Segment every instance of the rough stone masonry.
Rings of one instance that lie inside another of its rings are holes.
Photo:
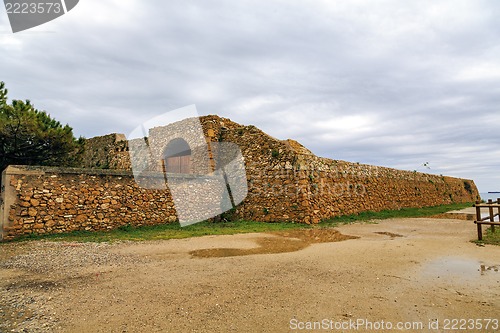
[[[275,139],[253,126],[244,126],[217,116],[203,116],[200,120],[208,149],[207,162],[201,164],[205,170],[190,170],[188,174],[169,175],[175,177],[192,177],[193,173],[207,178],[203,188],[195,189],[202,196],[218,196],[216,186],[211,185],[211,174],[216,167],[210,147],[211,142],[232,142],[240,147],[245,162],[248,196],[232,213],[235,218],[267,222],[284,221],[312,224],[333,216],[388,209],[430,206],[453,203],[473,202],[480,197],[474,182],[470,180],[354,163],[317,157],[296,141]],[[26,234],[59,233],[77,230],[109,230],[128,224],[136,226],[177,222],[177,214],[169,190],[149,189],[137,185],[132,174],[129,153],[131,144],[122,134],[111,134],[87,140],[84,158],[84,169],[44,167],[11,166],[3,171],[0,213],[0,239],[7,240]],[[153,177],[164,179],[165,166],[159,150],[144,159],[153,158],[149,163]],[[160,134],[165,141],[165,133],[178,132],[159,128],[150,130],[150,141]],[[193,153],[191,159],[201,158]],[[186,142],[190,144],[191,138],[186,136]],[[157,147],[163,147],[168,143],[164,142]],[[180,124],[171,124],[171,129]],[[176,138],[168,137],[166,141]]]

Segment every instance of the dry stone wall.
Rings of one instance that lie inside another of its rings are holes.
[[[237,143],[241,148],[245,161],[249,190],[249,195],[243,204],[237,210],[238,217],[262,221],[293,221],[307,223],[316,223],[335,216],[358,213],[364,211],[378,211],[386,209],[400,209],[406,207],[422,207],[453,203],[473,202],[479,198],[479,194],[473,181],[456,178],[334,160],[318,157],[294,140],[281,141],[271,137],[253,126],[241,126],[227,119],[208,117],[203,122],[220,122],[221,129],[220,136],[221,140]]]
[[[204,139],[199,137],[199,128],[194,132],[179,130],[186,127],[175,124],[166,128],[151,129],[149,140],[138,139],[127,142],[122,135],[114,134],[87,140],[86,169],[68,169],[33,167],[10,167],[4,171],[0,215],[0,233],[5,240],[32,233],[57,233],[78,230],[108,230],[127,224],[138,225],[174,223],[177,217],[171,194],[157,185],[164,184],[165,176],[161,171],[161,155],[169,140],[181,137],[193,147],[193,159],[204,159],[199,163],[193,163],[203,168],[191,172],[207,176],[201,188],[189,189],[206,196],[207,202],[220,195],[220,183],[211,179],[211,172],[218,168],[213,159],[213,142],[232,142],[239,146],[244,157],[248,191],[246,199],[233,212],[237,218],[267,222],[280,221],[291,221],[303,223],[316,223],[334,216],[357,213],[369,210],[399,209],[405,207],[420,207],[462,202],[473,202],[480,197],[473,180],[469,180],[353,163],[317,157],[296,141],[275,139],[253,126],[244,126],[217,116],[200,117]],[[140,149],[139,162],[145,164],[141,169],[145,174],[138,184],[131,171],[129,150]],[[192,202],[193,211],[204,200]],[[145,148],[144,143],[155,143]],[[188,177],[186,174],[173,177]]]
[[[169,190],[146,189],[138,186],[131,172],[122,171],[18,166],[9,166],[3,173],[6,190],[2,192],[2,207],[0,211],[1,225],[1,238],[5,240],[28,234],[61,233],[79,230],[109,230],[125,225],[137,226],[170,223],[177,222],[176,212]],[[164,179],[163,174],[151,173],[148,178],[152,180],[157,177]],[[207,177],[205,188],[210,187],[210,178]]]
[[[83,156],[83,167],[86,168],[111,169],[116,170],[131,170],[128,143],[125,136],[126,135],[114,133],[108,135],[91,138],[85,141],[85,148]]]

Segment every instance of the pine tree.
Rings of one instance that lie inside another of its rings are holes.
[[[23,101],[15,100],[9,105],[7,99],[7,92],[4,82],[0,82],[0,172],[10,165],[42,165],[65,166],[74,166],[79,164],[84,147],[84,138],[75,139],[71,126],[61,124],[45,112],[37,110],[29,100]]]

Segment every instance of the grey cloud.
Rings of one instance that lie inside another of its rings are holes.
[[[126,133],[142,122],[161,113],[194,103],[201,114],[216,113],[242,123],[256,125],[275,137],[297,139],[321,156],[422,171],[474,178],[483,191],[500,189],[500,183],[496,175],[500,160],[498,126],[500,79],[500,29],[497,23],[500,5],[493,1],[466,2],[400,1],[368,2],[296,1],[132,2],[84,0],[67,15],[37,29],[14,35],[0,34],[0,79],[6,82],[12,98],[28,98],[60,120],[73,126],[77,134],[88,136],[117,132]],[[5,17],[0,16],[0,30],[7,30]],[[428,161],[431,166],[430,170],[421,165]],[[481,161],[488,154],[489,161]]]

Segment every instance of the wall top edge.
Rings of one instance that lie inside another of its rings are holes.
[[[7,175],[43,175],[48,173],[53,174],[77,174],[99,176],[120,176],[133,178],[134,176],[133,171],[121,170],[87,168],[78,168],[62,167],[40,166],[15,165],[9,165],[3,172]],[[213,178],[213,176],[209,174],[205,175],[183,174],[174,174],[168,173],[167,176],[168,179],[178,178],[187,179]],[[139,177],[142,179],[149,177],[154,178],[165,178],[165,175],[161,172],[143,172]]]

